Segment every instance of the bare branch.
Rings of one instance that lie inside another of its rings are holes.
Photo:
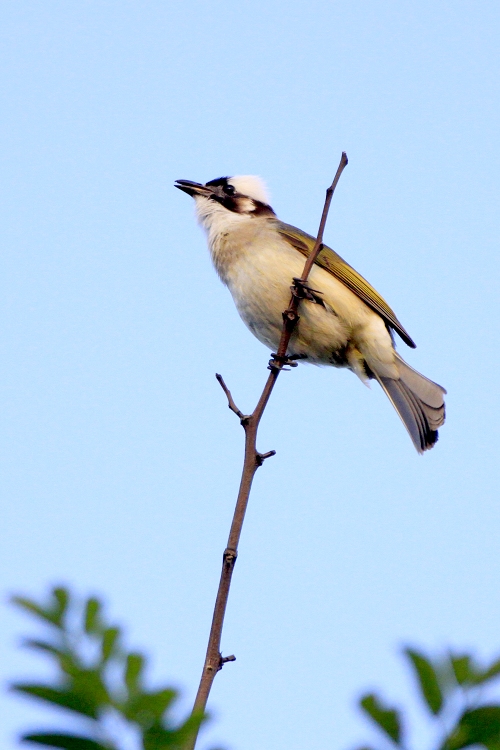
[[[251,415],[245,416],[237,407],[221,375],[217,374],[216,377],[228,400],[228,407],[239,417],[245,432],[245,451],[243,468],[237,500],[226,549],[224,553],[221,576],[214,611],[205,661],[198,691],[193,708],[193,713],[204,711],[215,676],[224,663],[235,660],[234,656],[222,657],[220,650],[220,642],[232,575],[237,556],[237,550],[254,474],[267,458],[275,455],[275,450],[260,454],[256,448],[256,443],[258,427],[268,401],[281,370],[286,366],[297,367],[296,357],[290,358],[287,353],[290,338],[300,318],[298,312],[301,299],[307,298],[308,293],[319,293],[307,288],[307,280],[312,267],[322,249],[323,234],[333,194],[343,170],[349,161],[344,151],[331,186],[327,189],[324,207],[314,248],[307,260],[301,278],[293,280],[291,299],[288,307],[283,313],[283,326],[278,351],[273,354],[268,366],[270,371],[265,385],[255,409]],[[197,738],[197,733],[187,742],[185,750],[194,750]]]
[[[283,365],[279,360],[285,357],[287,351],[291,336],[299,320],[298,312],[301,296],[300,290],[305,287],[311,270],[322,248],[323,236],[327,218],[333,195],[341,175],[348,162],[346,153],[342,152],[341,159],[335,176],[331,186],[327,189],[326,194],[325,202],[316,240],[314,247],[304,266],[303,272],[298,284],[295,279],[293,280],[292,295],[289,306],[283,313],[284,323],[280,343],[273,364],[278,370],[282,369]]]
[[[341,159],[335,176],[331,186],[327,189],[325,203],[321,219],[317,237],[315,245],[311,254],[307,260],[304,269],[301,279],[302,282],[306,282],[313,265],[322,248],[323,236],[330,207],[333,196],[335,190],[341,175],[348,163],[348,159],[346,153],[342,152]]]
[[[228,401],[228,405],[229,409],[235,413],[241,420],[245,419],[245,415],[238,409],[233,399],[230,391],[227,387],[221,375],[216,372],[216,378],[223,390],[226,396]]]

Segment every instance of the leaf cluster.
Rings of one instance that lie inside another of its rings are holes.
[[[22,740],[48,747],[70,750],[120,750],[107,733],[110,715],[118,716],[140,735],[143,750],[180,750],[206,717],[202,714],[189,716],[183,723],[175,724],[169,715],[177,695],[176,691],[168,687],[151,691],[144,685],[145,656],[135,651],[128,652],[123,646],[121,628],[105,621],[101,602],[95,597],[87,598],[82,607],[65,587],[53,588],[48,603],[41,604],[22,596],[14,596],[12,602],[44,625],[48,631],[47,639],[26,638],[22,645],[48,656],[56,667],[54,680],[49,684],[16,683],[11,685],[12,690],[80,716],[87,732],[77,735],[55,731],[30,733],[22,736]]]
[[[500,750],[500,704],[484,703],[482,696],[485,688],[500,675],[500,658],[485,668],[480,667],[470,654],[447,654],[444,658],[432,661],[421,652],[411,648],[405,648],[404,653],[415,676],[424,707],[432,720],[437,720],[439,727],[439,738],[436,744],[437,750],[459,750],[473,746],[486,748],[490,750]],[[369,693],[360,698],[360,707],[370,718],[394,746],[403,750],[407,747],[407,734],[401,712],[396,708],[387,706],[375,693]],[[366,747],[361,750],[373,750]]]

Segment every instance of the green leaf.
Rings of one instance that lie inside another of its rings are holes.
[[[422,694],[432,713],[436,715],[441,710],[443,703],[443,698],[436,672],[430,661],[420,653],[414,650],[407,648],[405,652],[414,667],[419,683]]]
[[[190,717],[181,726],[176,729],[167,729],[157,722],[143,733],[143,744],[144,750],[166,750],[167,748],[173,750],[184,750],[187,741],[193,734],[197,732],[201,724],[207,717],[203,713],[198,712]]]
[[[41,640],[28,638],[22,641],[22,646],[29,648],[46,652],[59,657],[63,652],[60,648],[48,642]]]
[[[139,653],[131,653],[127,656],[125,674],[125,682],[130,693],[134,693],[140,690],[142,674],[145,664],[145,658]]]
[[[383,730],[396,744],[399,744],[401,737],[401,722],[398,710],[384,707],[379,698],[374,694],[366,694],[360,701],[360,705],[365,712],[375,721],[379,728]]]
[[[52,592],[55,600],[53,608],[54,616],[58,625],[63,626],[63,621],[69,604],[70,598],[68,590],[63,587],[55,587]]]
[[[196,711],[190,715],[182,725],[178,726],[174,732],[174,740],[179,744],[174,746],[184,749],[186,742],[194,733],[198,731],[201,725],[209,718],[207,714],[202,711]]]
[[[490,665],[490,667],[476,678],[476,682],[479,684],[491,680],[496,677],[500,675],[500,658]]]
[[[92,700],[87,696],[72,690],[58,689],[43,685],[15,684],[11,686],[13,690],[54,704],[58,706],[87,716],[96,719],[98,714],[96,702]]]
[[[467,683],[474,682],[476,678],[476,672],[470,655],[454,656],[450,654],[450,661],[455,678],[459,685],[463,685]]]
[[[117,648],[117,644],[120,634],[120,629],[116,627],[112,627],[106,629],[103,634],[102,645],[102,659],[105,663],[110,658]]]
[[[123,712],[127,719],[135,722],[144,728],[150,727],[155,723],[159,723],[165,713],[177,696],[176,691],[169,689],[162,690],[150,693],[140,693],[133,696],[127,701],[123,707]]]
[[[176,748],[180,747],[175,736],[175,732],[166,729],[158,724],[156,724],[145,730],[143,736],[143,744],[144,750],[164,750],[167,748]]]
[[[84,616],[84,628],[86,633],[99,633],[102,627],[101,622],[101,616],[102,606],[100,601],[96,598],[91,597],[86,601]]]
[[[38,650],[39,650],[54,656],[58,661],[60,669],[70,676],[73,676],[82,670],[81,665],[77,662],[74,654],[70,651],[61,649],[48,642],[36,639],[24,639],[21,645]]]
[[[108,692],[103,680],[102,675],[99,669],[80,669],[73,675],[72,686],[74,692],[82,696],[97,707],[100,706],[110,705],[111,701]]]
[[[10,601],[17,606],[53,625],[59,626],[58,620],[55,616],[52,608],[45,608],[28,598],[19,596],[13,596]]]
[[[65,588],[59,587],[55,587],[52,592],[53,601],[49,603],[49,605],[45,607],[26,597],[18,596],[12,596],[12,603],[39,617],[45,621],[60,628],[63,627],[63,619],[69,603],[69,593]]]
[[[59,664],[60,668],[65,674],[74,679],[76,677],[83,671],[83,667],[78,661],[78,654],[70,651],[62,652],[59,659]]]
[[[108,746],[103,745],[90,738],[80,736],[57,733],[38,733],[25,735],[20,739],[53,748],[62,748],[66,750],[113,750]]]
[[[445,741],[442,747],[446,750],[458,750],[476,744],[482,744],[488,747],[492,747],[500,742],[500,706],[490,705],[492,706],[483,706],[476,709],[465,711],[458,722],[456,727]]]

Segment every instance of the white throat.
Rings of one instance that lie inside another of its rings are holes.
[[[210,242],[211,236],[231,230],[253,219],[247,214],[242,214],[235,212],[229,210],[216,201],[202,196],[195,196],[195,203],[196,213],[198,221],[208,234]]]
[[[269,222],[269,217],[261,217],[250,214],[233,212],[225,208],[216,201],[197,195],[195,199],[197,217],[200,224],[207,233],[208,244],[213,263],[223,283],[228,284],[231,267],[247,252],[255,238]]]

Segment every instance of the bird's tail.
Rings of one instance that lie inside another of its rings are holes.
[[[397,353],[396,360],[399,373],[399,380],[374,374],[383,389],[398,413],[406,428],[418,452],[422,453],[434,446],[438,439],[438,428],[445,422],[445,412],[444,395],[447,391],[439,385],[425,377],[409,366]]]

